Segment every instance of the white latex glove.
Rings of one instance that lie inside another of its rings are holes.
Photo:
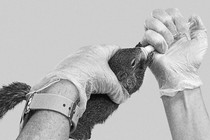
[[[156,48],[157,51],[159,47],[165,48],[169,49],[163,54],[155,52],[154,53],[153,61],[150,67],[158,82],[161,94],[161,95],[174,96],[179,91],[187,89],[193,89],[197,87],[201,86],[202,83],[198,75],[198,70],[201,64],[201,62],[206,51],[208,46],[206,30],[199,16],[192,16],[188,22],[183,17],[178,9],[169,9],[165,10],[157,9],[152,12],[152,17],[146,20],[145,24],[146,30],[142,43],[145,47],[148,44],[150,44]]]
[[[54,83],[60,79],[66,79],[72,82],[77,88],[79,92],[79,96],[80,100],[79,104],[80,110],[80,114],[82,115],[86,108],[86,103],[89,98],[91,93],[98,94],[96,93],[107,94],[111,99],[111,100],[118,104],[124,102],[129,96],[128,92],[122,87],[117,78],[108,65],[108,61],[120,47],[112,45],[103,45],[99,46],[90,46],[81,48],[75,53],[69,56],[60,63],[59,62],[58,66],[39,83],[32,88],[32,91],[40,91],[45,88]]]

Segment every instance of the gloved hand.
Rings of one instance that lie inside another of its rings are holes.
[[[77,88],[79,92],[79,98],[80,116],[85,112],[86,106],[87,101],[92,93],[96,94],[97,93],[103,93],[108,95],[115,103],[119,104],[126,100],[129,96],[128,92],[124,88],[119,82],[117,78],[108,65],[108,61],[120,47],[112,45],[103,45],[99,46],[92,46],[80,48],[77,52],[69,56],[60,63],[58,65],[54,70],[50,73],[38,84],[33,87],[31,91],[40,91],[60,79],[70,80]]]
[[[157,9],[152,12],[152,17],[146,20],[145,24],[146,30],[142,43],[145,47],[148,44],[150,44],[156,48],[168,48],[164,55],[157,52],[154,52],[153,62],[151,63],[150,68],[152,72],[155,76],[158,82],[160,90],[161,95],[174,96],[179,91],[187,89],[193,89],[197,87],[201,86],[202,83],[198,75],[198,70],[201,64],[201,62],[206,51],[208,46],[206,30],[199,16],[192,16],[188,22],[183,17],[178,9],[169,9],[165,10]]]

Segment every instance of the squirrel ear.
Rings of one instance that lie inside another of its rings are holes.
[[[142,47],[142,45],[140,41],[135,47]]]

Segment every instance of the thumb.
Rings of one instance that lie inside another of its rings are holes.
[[[208,47],[208,43],[207,32],[206,28],[203,23],[200,17],[196,15],[193,15],[189,20],[190,23],[192,23],[190,27],[190,33],[192,41],[194,47],[196,47],[196,49],[190,49],[192,50],[196,51],[195,52],[191,54],[195,54],[196,57],[195,57],[198,63],[199,61],[199,64],[202,60],[204,55],[205,54]]]
[[[148,65],[150,69],[153,69],[153,66],[156,65],[162,65],[160,63],[162,62],[158,61],[162,58],[163,55],[164,57],[164,54],[161,54],[155,51],[154,51],[151,53],[150,54],[148,59],[149,61]]]
[[[207,41],[207,37],[206,28],[203,23],[200,17],[196,15],[192,15],[189,19],[189,23],[191,23],[190,30],[191,39],[206,39]]]

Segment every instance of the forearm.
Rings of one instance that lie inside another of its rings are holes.
[[[162,99],[165,109],[172,136],[173,140],[209,140],[210,138],[210,120],[204,104],[203,98],[202,97],[200,88],[195,89],[191,90],[186,90],[178,93],[178,94],[173,97],[163,96]]]
[[[30,140],[43,139],[62,140],[68,140],[69,136],[70,129],[69,122],[68,118],[61,114],[53,111],[41,110],[35,112],[26,124],[25,126],[18,137],[17,140]],[[74,100],[79,97],[78,96],[77,90],[73,84],[67,81],[59,81],[61,82],[57,83],[43,91],[42,92],[46,93],[50,93],[59,94],[64,96],[70,99]]]
[[[21,132],[17,139],[18,140],[33,140],[42,139],[61,140],[68,140],[69,134],[69,123],[68,119],[64,116],[58,113],[50,111],[37,111],[30,119],[27,123],[24,128]]]

